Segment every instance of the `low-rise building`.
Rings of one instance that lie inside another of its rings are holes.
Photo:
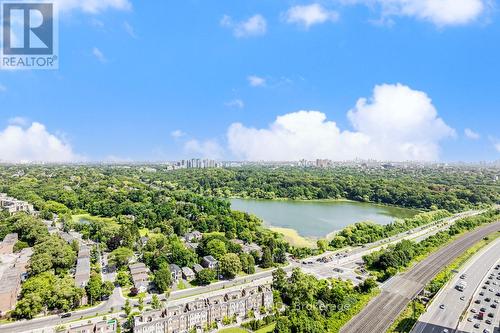
[[[143,292],[148,290],[149,286],[149,270],[144,263],[137,262],[137,263],[130,264],[129,267],[132,279],[134,286],[139,292]]]
[[[200,231],[194,230],[194,231],[187,233],[184,237],[187,242],[196,242],[202,239],[202,234]]]
[[[208,298],[195,300],[179,305],[171,306],[166,309],[149,311],[141,315],[134,317],[134,333],[183,333],[188,332],[194,329],[204,329],[206,326],[221,322],[226,317],[235,317],[240,320],[246,318],[251,311],[258,312],[261,307],[269,309],[273,306],[273,294],[270,285],[261,285],[227,293],[223,293]]]
[[[91,265],[90,262],[90,247],[83,245],[81,245],[78,254],[76,269],[75,274],[75,287],[83,288],[87,285],[90,278]],[[86,304],[86,300],[82,300],[82,304]]]
[[[200,264],[194,264],[193,266],[193,270],[195,273],[196,274],[197,274],[204,269],[203,268]]]
[[[19,200],[16,199],[8,196],[4,193],[0,193],[0,208],[5,210],[12,214],[19,212],[22,212],[33,213],[34,211],[33,205],[32,205],[25,201]]]
[[[0,255],[7,254],[12,254],[15,243],[18,241],[18,234],[16,233],[10,233],[12,234],[7,234],[4,238],[2,242],[0,242]]]
[[[242,247],[242,251],[245,253],[250,253],[255,251],[259,256],[262,256],[263,252],[261,247],[257,244],[255,243],[251,243],[249,244],[243,244]]]
[[[15,307],[16,301],[21,289],[21,283],[26,277],[27,269],[29,261],[33,252],[31,248],[24,248],[19,254],[13,263],[5,270],[0,279],[0,316],[4,315]]]
[[[183,279],[184,279],[188,281],[193,281],[191,280],[195,279],[195,274],[193,270],[191,268],[187,267],[183,267],[182,270],[182,275]]]
[[[182,279],[182,271],[180,267],[178,265],[174,264],[170,264],[169,267],[170,270],[172,275],[172,279],[175,281]]]
[[[216,269],[218,264],[218,262],[213,256],[209,255],[202,258],[202,261],[201,265],[206,268],[212,269]]]

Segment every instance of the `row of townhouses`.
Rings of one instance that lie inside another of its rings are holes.
[[[134,333],[183,333],[188,332],[194,329],[202,329],[215,323],[220,323],[226,317],[236,317],[238,321],[245,319],[251,311],[258,313],[261,308],[270,309],[273,305],[273,295],[271,286],[267,285],[251,287],[185,303],[181,305],[167,307],[165,310],[153,310],[134,317]]]
[[[12,214],[19,212],[22,212],[33,213],[34,211],[33,205],[32,205],[27,202],[23,201],[10,197],[6,194],[4,193],[0,193],[0,208],[5,210]]]
[[[24,279],[26,279],[29,261],[33,252],[31,248],[24,248],[21,252],[16,254],[12,253],[12,248],[9,244],[10,249],[10,253],[4,253],[0,255],[0,317],[5,315],[6,313],[14,308],[21,289],[21,284]],[[2,243],[6,243],[6,239],[17,239],[17,234],[8,234]]]

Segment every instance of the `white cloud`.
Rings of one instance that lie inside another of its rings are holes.
[[[93,14],[97,14],[109,9],[122,10],[130,10],[132,7],[131,3],[127,0],[54,0],[58,7],[61,12],[67,12],[75,10],[80,10],[87,13]]]
[[[130,23],[126,22],[124,22],[123,26],[128,35],[133,38],[136,39],[138,38],[134,28]]]
[[[7,87],[5,85],[1,84],[0,85],[0,93],[5,92],[7,91]]]
[[[329,21],[333,22],[338,20],[339,16],[339,13],[335,11],[326,9],[321,5],[317,3],[307,5],[300,5],[292,7],[285,13],[284,17],[286,22],[289,23],[298,24],[308,28],[313,25],[317,24],[321,24]]]
[[[467,24],[476,20],[484,13],[490,2],[489,0],[341,0],[345,4],[360,3],[372,6],[377,5],[381,7],[383,17],[398,16],[402,16],[413,17],[422,20],[428,21],[438,26],[459,25]]]
[[[99,48],[95,47],[92,49],[92,53],[96,58],[99,62],[103,63],[107,62],[107,60],[105,56]]]
[[[13,163],[20,162],[73,162],[83,160],[83,158],[74,153],[70,144],[59,137],[48,132],[43,124],[34,121],[29,127],[24,127],[12,124],[0,132],[0,161]]]
[[[9,119],[8,122],[10,125],[27,126],[29,122],[28,118],[22,117],[17,116],[19,117],[14,117]]]
[[[406,86],[398,84],[376,86],[371,99],[361,98],[347,115],[355,131],[340,129],[334,121],[327,120],[326,114],[316,111],[300,111],[280,116],[267,128],[259,129],[247,127],[240,123],[232,124],[228,130],[227,137],[230,151],[237,157],[247,160],[289,160],[327,158],[334,160],[349,160],[357,158],[384,160],[436,160],[439,156],[439,143],[442,139],[456,135],[454,130],[447,126],[439,116],[431,101],[425,93],[413,90]]]
[[[220,22],[221,26],[229,28],[233,30],[234,36],[239,38],[244,37],[251,37],[263,35],[267,32],[267,23],[264,17],[260,14],[256,14],[246,20],[238,22],[233,21],[233,20],[230,16],[224,15]]]
[[[247,78],[247,79],[251,87],[258,87],[265,86],[266,84],[266,79],[255,75],[252,75]]]
[[[498,142],[494,144],[494,146],[498,153],[499,151],[500,153],[500,142]]]
[[[245,104],[244,103],[241,99],[234,99],[224,104],[228,107],[234,108],[238,108],[240,109],[244,108]]]
[[[467,127],[464,131],[465,136],[470,139],[474,140],[478,140],[480,138],[480,134],[468,128]]]
[[[183,130],[178,129],[173,131],[169,134],[175,139],[177,139],[182,137],[186,135],[187,134],[182,131]]]
[[[220,146],[218,142],[214,140],[210,140],[200,141],[194,139],[187,141],[184,145],[184,152],[189,155],[203,158],[220,159],[224,156],[224,149]]]

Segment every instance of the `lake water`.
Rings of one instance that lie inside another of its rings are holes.
[[[283,201],[263,200],[241,199],[231,199],[232,209],[251,213],[263,219],[267,226],[280,227],[294,229],[302,236],[307,237],[324,237],[330,233],[357,222],[370,221],[381,224],[387,224],[393,221],[397,218],[405,218],[415,216],[419,211],[402,208],[384,206],[367,203],[363,203],[342,201]]]

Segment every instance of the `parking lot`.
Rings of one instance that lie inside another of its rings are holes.
[[[497,261],[494,267],[490,269],[473,296],[469,306],[458,327],[458,331],[468,332],[491,333],[498,332],[499,327],[500,305],[500,261]],[[467,276],[460,277],[465,281],[467,281]]]

